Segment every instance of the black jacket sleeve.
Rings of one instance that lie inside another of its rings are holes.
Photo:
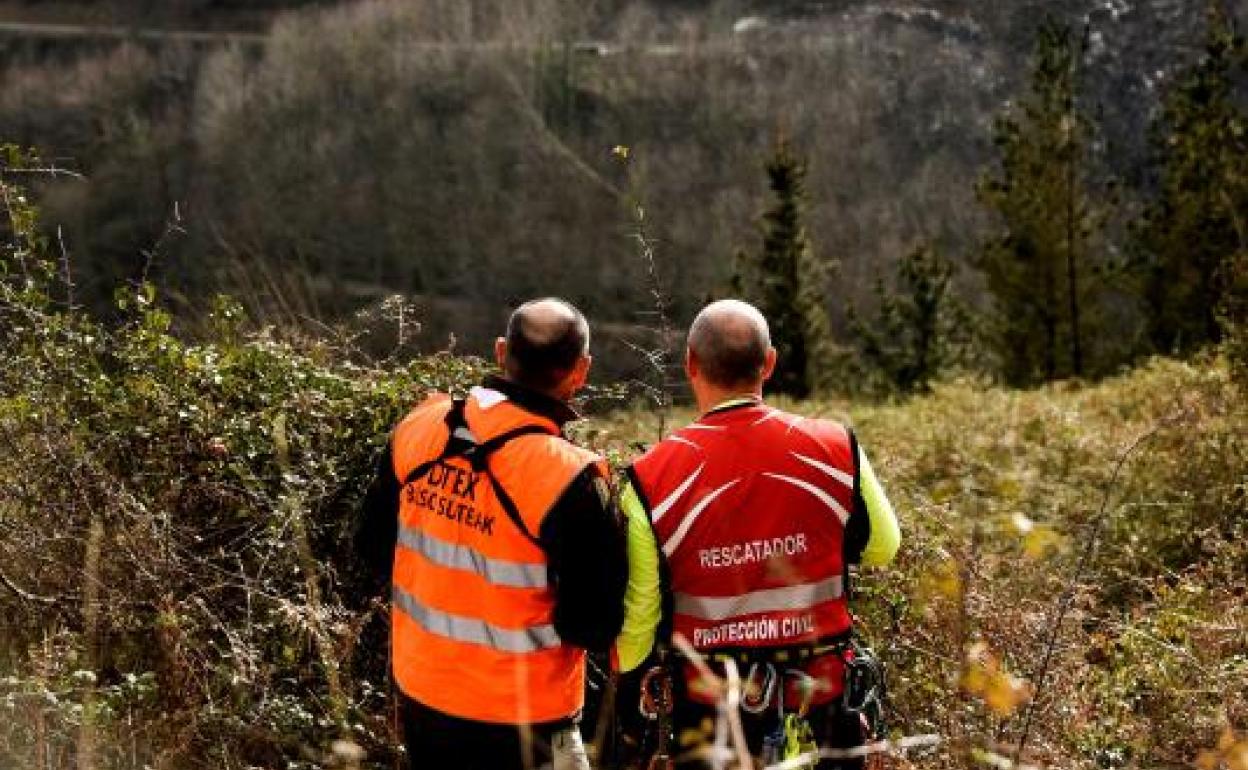
[[[375,474],[362,505],[356,528],[353,534],[355,556],[368,598],[383,594],[390,581],[398,528],[398,515],[401,487],[393,469],[392,450],[388,443],[378,462]]]
[[[539,539],[548,559],[550,579],[555,592],[554,626],[561,639],[566,643],[594,651],[606,651],[618,635],[623,623],[623,603],[628,574],[625,538],[617,511],[597,468],[591,465],[575,479],[544,519],[539,534]]]
[[[859,449],[856,436],[852,430],[849,433],[854,470],[853,479],[853,507],[846,525],[843,544],[844,560],[846,566],[859,564],[864,550],[870,538],[871,531],[870,518],[862,492]]]

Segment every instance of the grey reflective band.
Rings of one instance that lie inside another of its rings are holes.
[[[766,612],[779,612],[810,609],[818,604],[843,597],[843,577],[835,576],[819,582],[758,591],[731,597],[702,597],[678,592],[674,594],[674,608],[676,613],[690,616],[707,621],[720,621],[731,618]]]
[[[434,537],[421,530],[404,527],[399,532],[398,543],[403,547],[420,554],[430,561],[441,566],[474,573],[495,586],[540,589],[547,588],[547,570],[544,564],[522,563],[490,558],[467,546],[448,542]]]
[[[508,629],[490,624],[482,620],[443,612],[423,605],[414,597],[395,585],[392,596],[395,608],[401,611],[431,634],[461,642],[482,645],[499,651],[513,653],[532,653],[561,646],[562,642],[552,625],[542,625],[519,629]],[[446,665],[454,665],[454,661],[447,661]]]

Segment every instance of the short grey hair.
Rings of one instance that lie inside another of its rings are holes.
[[[520,384],[543,391],[557,386],[589,350],[590,332],[586,318],[574,305],[560,298],[549,297],[529,301],[520,306],[510,317],[506,331],[507,355],[505,366],[509,377]]]
[[[735,299],[715,301],[701,310],[689,328],[687,345],[707,380],[722,387],[731,387],[756,384],[761,380],[767,354],[771,346],[768,324],[761,312],[751,304]]]

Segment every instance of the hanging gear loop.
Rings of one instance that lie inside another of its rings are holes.
[[[674,739],[672,732],[672,717],[675,705],[671,672],[665,664],[661,662],[647,671],[641,682],[639,710],[643,717],[654,723],[656,735],[655,750],[647,765],[647,770],[674,770],[674,759],[671,752],[671,745]]]

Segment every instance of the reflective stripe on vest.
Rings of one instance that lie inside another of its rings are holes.
[[[787,475],[765,472],[763,476],[790,484],[808,492],[834,512],[843,526],[847,524],[850,515],[847,509],[830,494],[812,483]],[[852,484],[849,489],[852,493]]]
[[[488,557],[469,547],[448,542],[434,537],[422,530],[402,526],[398,539],[399,545],[420,554],[430,561],[444,567],[460,570],[478,575],[493,585],[507,587],[542,589],[548,587],[547,570],[544,565],[509,561]]]
[[[431,634],[464,643],[477,644],[504,652],[522,654],[560,647],[561,641],[552,625],[542,625],[521,629],[507,629],[496,626],[479,619],[450,614],[428,607],[396,585],[393,589],[394,605]]]
[[[835,576],[819,582],[757,591],[726,597],[703,597],[678,592],[674,594],[674,608],[677,613],[708,621],[720,621],[754,614],[786,612],[811,608],[819,604],[841,598],[844,594],[843,577]]]

